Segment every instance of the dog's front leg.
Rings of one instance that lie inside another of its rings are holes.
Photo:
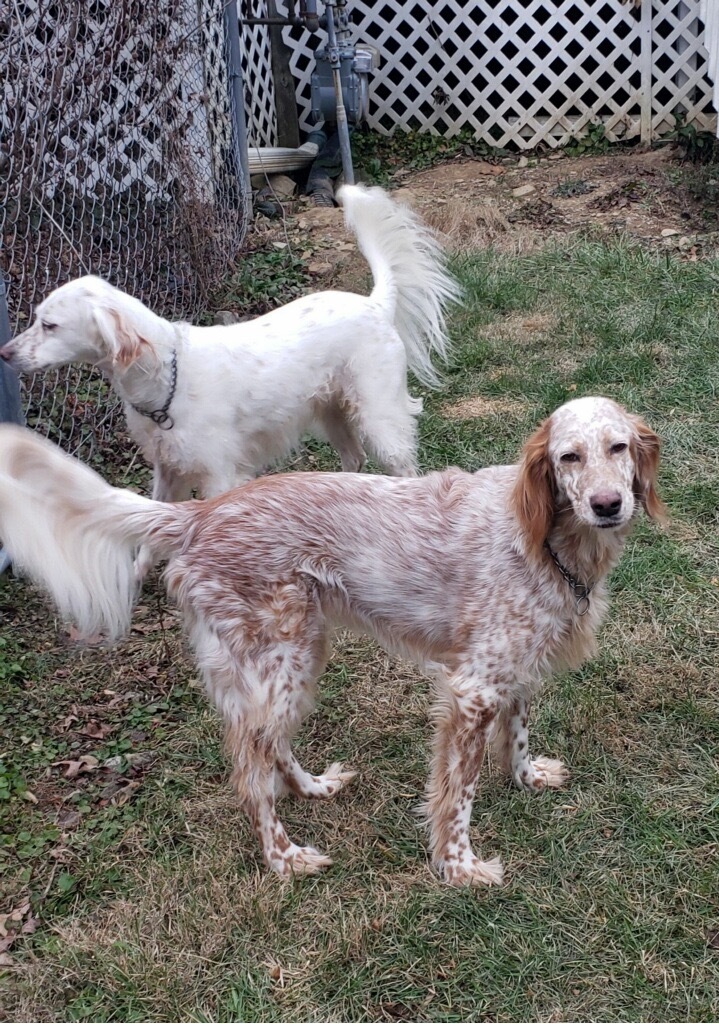
[[[517,697],[510,705],[502,710],[497,735],[493,742],[504,771],[511,776],[516,786],[520,789],[533,792],[547,788],[559,788],[567,781],[569,773],[562,762],[544,757],[529,758],[528,724],[530,703],[527,698]]]
[[[469,834],[471,811],[488,737],[498,712],[498,701],[495,688],[465,675],[459,674],[441,680],[433,713],[435,721],[434,751],[423,812],[428,822],[433,863],[443,878],[452,885],[502,884],[503,872],[500,860],[482,861],[472,852]]]

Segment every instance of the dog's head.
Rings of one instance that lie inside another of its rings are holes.
[[[516,514],[531,549],[539,554],[558,514],[573,516],[576,524],[585,529],[608,531],[620,529],[630,523],[639,502],[650,517],[661,519],[664,515],[664,506],[656,490],[660,448],[659,438],[640,417],[629,413],[614,401],[598,397],[575,399],[561,407],[544,422],[525,445],[513,497]]]
[[[143,345],[150,344],[137,330],[137,313],[147,312],[141,304],[97,277],[86,276],[63,285],[50,294],[38,307],[33,324],[0,349],[0,358],[19,372],[34,372],[77,362],[83,362],[124,369],[136,359]]]

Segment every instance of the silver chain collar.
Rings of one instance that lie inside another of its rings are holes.
[[[575,598],[576,610],[579,616],[583,616],[589,611],[590,603],[590,595],[595,585],[594,583],[588,584],[583,584],[575,577],[570,572],[560,561],[557,555],[552,549],[547,540],[543,544],[560,573],[572,590]]]
[[[141,415],[148,417],[162,430],[170,430],[174,425],[174,421],[168,411],[173,400],[175,393],[177,381],[177,350],[173,349],[171,368],[171,378],[169,396],[161,409],[148,411],[130,403],[132,408]]]

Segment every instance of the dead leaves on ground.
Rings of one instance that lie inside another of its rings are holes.
[[[24,902],[6,914],[0,914],[0,967],[8,967],[13,966],[14,962],[8,951],[19,937],[31,935],[36,931],[39,921],[34,915],[29,900]]]

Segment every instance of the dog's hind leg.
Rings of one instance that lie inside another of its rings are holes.
[[[366,455],[354,426],[348,417],[337,404],[325,405],[317,414],[317,418],[329,442],[339,454],[343,472],[360,472],[364,465],[366,460]]]
[[[399,476],[416,476],[418,472],[417,459],[417,417],[423,408],[421,400],[412,398],[407,391],[405,362],[403,352],[401,358],[389,360],[380,368],[376,368],[372,373],[359,374],[354,382],[358,431],[367,452],[389,474]]]
[[[371,457],[377,461],[385,472],[394,476],[413,477],[418,475],[417,454],[417,432],[415,418],[410,414],[397,409],[392,411],[384,410],[382,418],[363,423],[362,433],[363,441]]]
[[[329,766],[322,775],[314,776],[303,769],[288,746],[286,751],[281,752],[277,761],[277,767],[282,784],[281,791],[291,791],[294,795],[307,799],[329,799],[341,791],[356,775],[355,771],[345,771],[342,764],[337,762]]]
[[[331,859],[313,847],[297,845],[290,840],[275,807],[277,742],[272,733],[269,722],[253,725],[240,719],[228,724],[226,735],[226,746],[234,765],[231,778],[233,786],[259,840],[267,866],[283,877],[290,878],[295,875],[313,874],[331,865]]]
[[[154,500],[166,502],[182,502],[191,498],[195,482],[192,478],[164,466],[160,463],[155,463],[154,470],[152,496]],[[135,577],[138,583],[142,583],[154,564],[154,560],[148,547],[143,545],[139,550],[134,563]]]
[[[312,590],[290,582],[256,597],[246,615],[237,619],[229,644],[208,632],[196,637],[198,659],[204,668],[208,690],[226,720],[227,748],[233,764],[232,783],[258,837],[267,865],[283,877],[315,873],[330,865],[332,860],[311,846],[301,847],[291,842],[277,813],[275,804],[279,773],[278,764],[289,753],[291,737],[313,704],[316,681],[326,662],[327,646],[325,625]]]

